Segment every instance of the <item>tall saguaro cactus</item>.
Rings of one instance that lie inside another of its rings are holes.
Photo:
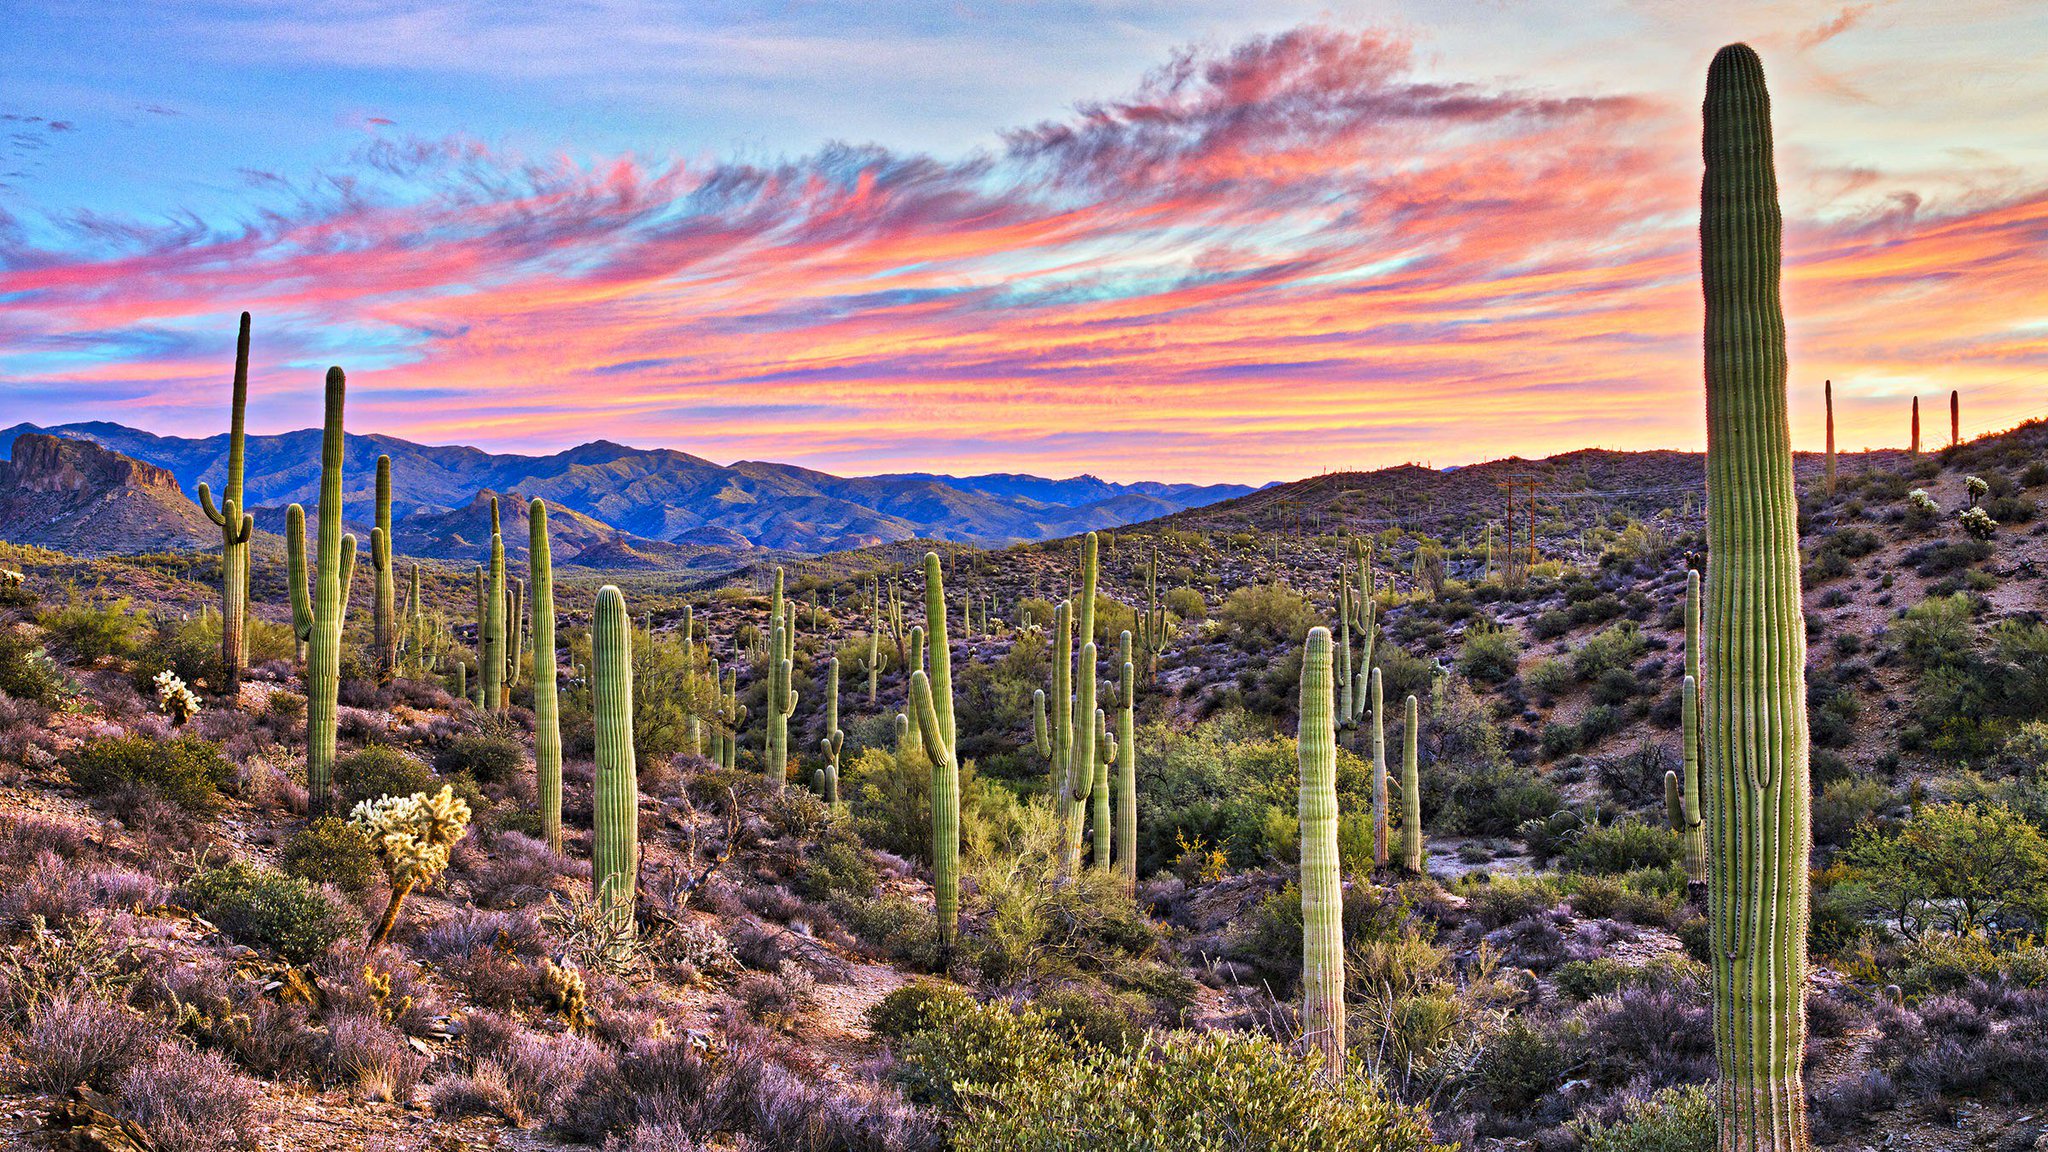
[[[1916,455],[1921,451],[1921,427],[1919,397],[1912,398],[1911,407],[1911,433],[1910,452]]]
[[[244,510],[245,424],[251,320],[249,312],[241,313],[232,390],[228,465],[220,507],[215,508],[208,485],[200,483],[197,490],[204,513],[222,530],[222,646],[223,694],[231,700],[238,695],[241,674],[247,658],[246,637],[247,594],[250,568],[249,541],[253,531],[253,517]]]
[[[786,618],[784,594],[784,571],[779,567],[775,571],[773,596],[771,602],[768,662],[767,726],[767,754],[764,774],[770,790],[779,792],[784,788],[788,767],[788,721],[798,702],[798,693],[792,688],[793,664],[793,622]]]
[[[1689,883],[1704,884],[1707,880],[1705,829],[1701,814],[1699,773],[1701,754],[1699,726],[1700,698],[1700,583],[1697,571],[1688,571],[1685,626],[1686,630],[1685,672],[1682,684],[1682,778],[1667,771],[1667,806],[1672,816],[1672,828],[1680,834],[1683,847],[1683,860]]]
[[[535,497],[529,505],[529,555],[533,624],[532,665],[536,779],[543,835],[551,850],[561,851],[561,825],[562,759],[559,719],[554,607],[548,518],[543,500]]]
[[[1094,638],[1094,603],[1097,591],[1099,542],[1096,533],[1090,531],[1084,539],[1081,552],[1082,587],[1076,617],[1080,650],[1074,677],[1071,741],[1068,749],[1066,831],[1063,874],[1070,876],[1078,872],[1082,845],[1083,822],[1088,815],[1087,802],[1094,789],[1097,754],[1093,717],[1097,708],[1097,648]]]
[[[396,594],[391,513],[392,487],[390,457],[381,454],[376,461],[374,497],[374,525],[371,532],[371,564],[374,581],[373,616],[373,644],[378,677],[387,682],[396,674],[398,641]]]
[[[703,756],[702,723],[699,711],[697,688],[702,682],[698,675],[694,619],[694,606],[685,604],[683,631],[684,673],[690,691],[686,697],[685,728],[685,746],[691,757]],[[536,645],[538,642],[538,620],[536,615],[535,630]]]
[[[1372,805],[1373,860],[1375,868],[1385,868],[1389,859],[1388,814],[1389,802],[1388,773],[1385,746],[1383,692],[1381,670],[1375,666],[1369,673],[1369,700],[1372,717]]]
[[[839,803],[838,787],[840,759],[844,744],[844,733],[839,726],[839,698],[840,660],[834,655],[828,664],[825,729],[820,745],[826,763],[819,771],[822,786],[819,790],[828,804],[835,806]]]
[[[926,666],[910,673],[910,694],[923,749],[932,766],[932,817],[934,892],[941,950],[951,950],[957,938],[959,897],[958,849],[960,836],[959,781],[955,720],[942,564],[937,553],[926,553]]]
[[[1829,496],[1834,496],[1837,486],[1837,468],[1834,412],[1832,400],[1832,379],[1824,381],[1824,399],[1826,426],[1824,477],[1824,491]]]
[[[336,751],[337,701],[342,630],[356,557],[356,538],[342,531],[344,372],[332,366],[326,376],[320,495],[313,586],[310,597],[305,577],[304,510],[295,503],[287,509],[288,574],[295,632],[309,649],[305,671],[308,721],[307,778],[310,812],[320,816],[327,811]]]
[[[1959,390],[1952,390],[1949,399],[1951,430],[1950,448],[1960,446],[1960,409]]]
[[[1308,633],[1300,685],[1298,749],[1300,782],[1299,801],[1300,884],[1303,916],[1303,1034],[1323,1056],[1329,1077],[1342,1077],[1345,1057],[1344,948],[1342,936],[1342,887],[1338,843],[1339,818],[1336,782],[1336,748],[1331,634],[1326,627],[1317,626]]]
[[[615,586],[605,585],[597,594],[591,625],[592,654],[591,669],[595,749],[593,836],[593,892],[600,906],[620,933],[630,934],[634,926],[638,861],[638,792],[633,730],[632,629],[622,594]]]
[[[1762,66],[1754,50],[1740,43],[1720,49],[1709,69],[1704,107],[1701,243],[1707,424],[1708,549],[1704,727],[1711,835],[1709,867],[1711,971],[1723,1152],[1802,1152],[1809,1147],[1801,1063],[1804,1040],[1810,837],[1808,741],[1797,516],[1786,400],[1785,330],[1779,296],[1782,225],[1775,180],[1769,102]]]
[[[1402,867],[1412,875],[1421,875],[1423,868],[1424,841],[1422,825],[1418,759],[1419,709],[1417,696],[1410,694],[1405,700],[1401,789],[1402,813]]]
[[[480,623],[482,629],[479,652],[484,706],[494,711],[502,711],[505,675],[508,664],[506,649],[507,586],[499,501],[494,495],[490,501],[491,525],[487,582],[482,591]]]
[[[1137,880],[1136,744],[1135,739],[1135,685],[1137,670],[1132,651],[1132,634],[1126,630],[1121,634],[1120,649],[1122,657],[1120,683],[1121,702],[1117,721],[1118,776],[1116,806],[1115,862],[1125,884],[1134,887]]]

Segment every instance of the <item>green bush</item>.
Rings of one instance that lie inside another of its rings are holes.
[[[62,671],[43,650],[25,637],[9,629],[0,628],[0,692],[17,700],[30,701],[50,708],[58,704],[67,686]]]
[[[1574,1062],[1557,1037],[1519,1018],[1512,1018],[1484,1043],[1474,1064],[1474,1078],[1496,1114],[1514,1115],[1530,1111],[1558,1089]]]
[[[1467,630],[1456,666],[1460,673],[1470,679],[1486,683],[1501,683],[1516,674],[1521,652],[1519,640],[1513,629],[1478,622]]]
[[[63,607],[44,613],[40,620],[53,646],[77,663],[89,664],[108,656],[125,656],[132,650],[139,621],[129,614],[130,601],[125,598],[106,603],[88,603],[74,599]]]
[[[831,838],[809,855],[792,882],[799,893],[813,899],[824,899],[835,895],[863,898],[873,895],[878,885],[878,875],[864,848],[856,841],[844,838]]]
[[[354,928],[352,916],[307,881],[266,867],[239,861],[200,872],[184,885],[184,896],[197,911],[237,940],[270,948],[293,964],[306,965],[320,958],[332,944]]]
[[[1302,593],[1282,583],[1275,583],[1240,587],[1232,592],[1218,614],[1233,641],[1247,650],[1261,650],[1277,644],[1299,643],[1311,628],[1322,621]]]
[[[867,1010],[866,1020],[872,1034],[886,1041],[899,1041],[935,1027],[943,1026],[955,1016],[975,1005],[973,996],[957,985],[926,980],[914,980],[890,992]]]
[[[1373,1082],[1356,1075],[1331,1083],[1312,1055],[1295,1053],[1262,1036],[1217,1032],[1148,1040],[1126,1053],[1084,1047],[1069,1058],[1065,1046],[1046,1051],[1017,1047],[1003,1055],[1026,1057],[1013,1067],[991,1060],[971,1067],[981,1078],[966,1078],[960,1087],[966,1113],[955,1135],[957,1147],[985,1152],[1027,1152],[1074,1147],[1075,1133],[1085,1133],[1090,1152],[1221,1152],[1255,1148],[1275,1152],[1413,1152],[1437,1148],[1423,1115],[1389,1100]]]
[[[357,803],[386,796],[408,796],[415,793],[436,791],[439,785],[429,767],[420,761],[394,748],[382,745],[373,745],[339,758],[335,764],[334,775],[342,797],[344,810],[352,809]]]
[[[1199,623],[1207,618],[1206,602],[1200,592],[1193,588],[1184,586],[1171,589],[1164,596],[1164,605],[1172,616],[1179,620],[1192,623]]]
[[[1611,1125],[1573,1123],[1572,1128],[1580,1138],[1580,1152],[1713,1152],[1719,1139],[1718,1112],[1712,1091],[1698,1085],[1664,1090],[1648,1100],[1631,1100],[1625,1104],[1623,1117]]]
[[[1648,824],[1639,818],[1632,816],[1612,825],[1586,827],[1561,856],[1566,866],[1579,871],[1606,874],[1618,874],[1646,868],[1664,868],[1677,861],[1682,850],[1679,836],[1667,828]]]
[[[283,872],[314,883],[328,882],[353,895],[360,895],[370,888],[382,872],[376,851],[368,836],[353,824],[337,817],[322,817],[293,833],[286,841],[281,856]]]
[[[435,757],[435,770],[446,777],[466,773],[481,784],[496,785],[509,783],[516,778],[526,763],[526,754],[522,745],[510,737],[486,733],[469,733],[457,737]]]
[[[1906,944],[1901,951],[1893,980],[1908,995],[1957,991],[1974,981],[2003,982],[2030,988],[2048,986],[2048,944],[2032,941],[1997,943],[1980,934],[1960,936],[1932,931]]]
[[[128,786],[145,787],[191,813],[205,815],[219,809],[222,790],[232,778],[232,769],[218,744],[187,734],[167,741],[140,736],[97,739],[72,753],[67,766],[72,780],[89,793],[100,795]]]

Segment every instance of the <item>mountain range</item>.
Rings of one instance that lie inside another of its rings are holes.
[[[819,553],[918,537],[998,547],[1141,521],[1255,491],[1244,485],[1116,484],[1087,475],[1059,480],[1010,473],[955,477],[926,473],[844,477],[785,464],[749,461],[723,465],[674,449],[641,449],[601,440],[549,455],[491,454],[472,447],[423,445],[384,435],[348,435],[344,447],[344,516],[354,527],[369,524],[376,457],[391,456],[394,530],[402,554],[469,560],[489,534],[483,504],[488,495],[543,499],[550,507],[558,557],[598,566],[659,566],[711,550]],[[25,423],[0,431],[0,460],[23,435],[91,443],[166,475],[150,475],[154,497],[162,497],[164,479],[189,496],[202,481],[219,493],[225,477],[228,437],[166,437],[107,421],[44,428]],[[320,431],[308,430],[245,438],[245,498],[260,527],[275,532],[289,503],[301,503],[311,516],[318,502]],[[507,527],[508,546],[517,551],[525,534]],[[28,529],[11,523],[0,528],[13,540]],[[93,474],[119,467],[94,456]],[[38,475],[55,461],[37,460]]]

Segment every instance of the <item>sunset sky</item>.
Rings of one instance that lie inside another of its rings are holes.
[[[1796,437],[1819,448],[1821,379],[1834,378],[1844,447],[1902,444],[1913,394],[1940,414],[1959,387],[1966,435],[2048,413],[2048,7],[1970,0],[1819,4],[1629,0],[1386,0],[1382,2],[672,3],[437,4],[164,0],[138,6],[11,0],[0,69],[0,424],[105,419],[190,436],[224,431],[236,312],[257,317],[251,429],[270,433],[317,423],[321,369],[350,370],[349,429],[504,450],[547,451],[598,438],[853,473],[918,469],[1255,482],[1410,461],[1442,465],[1581,448],[1702,445],[1697,267],[1698,109],[1708,58],[1737,38],[1760,50],[1772,85],[1787,235],[1786,286]]]

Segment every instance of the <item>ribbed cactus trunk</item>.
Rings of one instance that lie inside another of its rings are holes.
[[[1422,826],[1418,747],[1419,733],[1419,706],[1417,697],[1413,694],[1406,696],[1405,703],[1401,789],[1402,813],[1402,866],[1410,875],[1419,875],[1423,872],[1424,839]]]
[[[835,656],[830,659],[827,672],[826,716],[824,734],[821,740],[821,751],[827,763],[818,771],[821,786],[818,790],[829,805],[836,806],[839,801],[838,788],[840,761],[845,736],[839,725],[839,698],[840,660]]]
[[[685,748],[692,757],[703,757],[702,728],[701,718],[698,712],[698,691],[702,682],[698,675],[693,605],[685,605],[683,632],[684,674],[691,691],[686,695],[685,734]],[[535,632],[538,643],[538,622],[536,618]]]
[[[1134,887],[1137,879],[1137,844],[1135,702],[1136,665],[1132,657],[1132,635],[1126,630],[1121,637],[1121,699],[1117,724],[1118,772],[1116,810],[1117,821],[1114,845],[1118,870],[1127,885]]]
[[[1921,450],[1921,429],[1919,400],[1916,395],[1911,402],[1910,452],[1914,454],[1919,454]]]
[[[638,862],[638,790],[633,728],[632,627],[621,592],[609,584],[598,591],[591,624],[592,655],[591,671],[595,749],[592,892],[618,932],[629,935],[634,928]]]
[[[1071,804],[1066,786],[1072,736],[1072,683],[1073,633],[1070,601],[1063,601],[1054,608],[1053,623],[1054,628],[1052,678],[1049,784],[1062,824],[1063,836],[1067,810]],[[1064,841],[1061,855],[1064,861]]]
[[[924,752],[932,763],[932,812],[933,884],[941,952],[950,952],[956,943],[958,926],[960,814],[956,732],[942,564],[937,553],[927,553],[925,564],[928,672],[921,668],[910,675],[910,693]]]
[[[372,638],[376,671],[380,682],[388,683],[396,673],[398,639],[396,605],[396,578],[393,564],[391,508],[392,489],[390,458],[380,454],[376,463],[371,544],[371,562],[374,581],[373,595]]]
[[[798,695],[792,687],[793,665],[793,623],[785,609],[783,571],[779,566],[775,571],[773,599],[771,603],[768,663],[767,724],[767,754],[764,775],[770,791],[779,792],[785,787],[789,764],[788,721],[795,709]]]
[[[537,788],[543,835],[551,850],[561,851],[562,758],[559,719],[554,607],[548,517],[543,501],[535,498],[529,508],[529,553],[533,622],[533,650],[532,661],[535,763]]]
[[[1084,538],[1081,553],[1082,586],[1077,613],[1077,634],[1081,645],[1074,675],[1074,701],[1066,783],[1068,799],[1062,875],[1071,876],[1079,871],[1083,841],[1083,823],[1089,813],[1087,803],[1094,789],[1097,756],[1094,718],[1097,708],[1096,680],[1098,657],[1094,636],[1094,603],[1097,587],[1099,543],[1093,531]]]
[[[482,592],[481,611],[481,640],[479,653],[484,706],[493,710],[502,710],[507,663],[506,644],[506,575],[499,500],[494,495],[490,501],[491,525],[487,579]]]
[[[1375,651],[1376,617],[1376,600],[1370,547],[1354,540],[1354,563],[1359,613],[1359,657],[1354,672],[1353,711],[1349,718],[1340,718],[1340,726],[1356,725],[1362,718],[1367,705],[1367,688]]]
[[[296,503],[287,510],[288,570],[296,570],[300,578],[290,579],[295,630],[307,646],[306,678],[308,723],[307,780],[310,811],[317,816],[328,812],[336,750],[336,728],[341,639],[356,550],[355,536],[342,532],[344,372],[332,366],[326,376],[320,499],[311,598],[305,583],[304,512]],[[296,549],[296,564],[289,553]]]
[[[1960,411],[1959,390],[1952,390],[1949,399],[1951,430],[1950,448],[1960,446]]]
[[[1682,757],[1683,775],[1670,782],[1677,785],[1676,817],[1671,827],[1681,835],[1684,867],[1690,884],[1706,884],[1707,878],[1705,827],[1701,815],[1699,774],[1702,749],[1699,727],[1700,703],[1700,622],[1701,586],[1697,570],[1687,572],[1685,673],[1682,683]]]
[[[1382,676],[1379,668],[1372,668],[1369,674],[1369,701],[1372,718],[1372,805],[1373,864],[1377,868],[1384,868],[1389,860],[1388,810],[1389,806],[1388,768],[1386,758]]]
[[[1810,837],[1808,746],[1797,515],[1786,401],[1785,329],[1779,298],[1782,226],[1773,165],[1769,102],[1760,60],[1746,45],[1722,48],[1710,65],[1704,109],[1701,260],[1705,313],[1708,527],[1704,734],[1708,782],[1711,967],[1723,1152],[1802,1152],[1809,1147],[1801,1063],[1804,1040]]]
[[[1339,818],[1336,783],[1336,737],[1331,634],[1326,627],[1315,627],[1308,633],[1300,685],[1298,749],[1300,782],[1299,803],[1300,883],[1303,917],[1303,1036],[1323,1057],[1327,1073],[1332,1079],[1343,1076],[1345,1059],[1344,948],[1342,936],[1342,884],[1338,845]]]
[[[1831,379],[1824,382],[1824,399],[1826,423],[1824,491],[1829,496],[1834,496],[1837,486],[1837,469],[1835,427]]]
[[[509,708],[509,692],[521,680],[522,662],[526,638],[524,631],[525,600],[526,590],[524,581],[512,577],[507,594],[507,665],[505,687],[508,698],[506,703]]]
[[[1339,626],[1336,638],[1334,673],[1337,684],[1337,722],[1340,728],[1347,726],[1354,713],[1352,666],[1352,594],[1350,580],[1350,564],[1341,561],[1336,587]]]
[[[249,541],[253,531],[253,518],[244,510],[245,425],[251,321],[249,312],[240,315],[231,404],[229,457],[220,508],[214,506],[208,486],[202,482],[197,489],[203,512],[222,530],[222,693],[231,700],[238,695],[241,675],[247,660],[246,623],[250,569]]]
[[[880,634],[882,624],[880,607],[879,584],[878,579],[873,590],[871,623],[868,638],[868,651],[866,668],[868,703],[871,708],[878,704],[878,689],[881,659]]]

